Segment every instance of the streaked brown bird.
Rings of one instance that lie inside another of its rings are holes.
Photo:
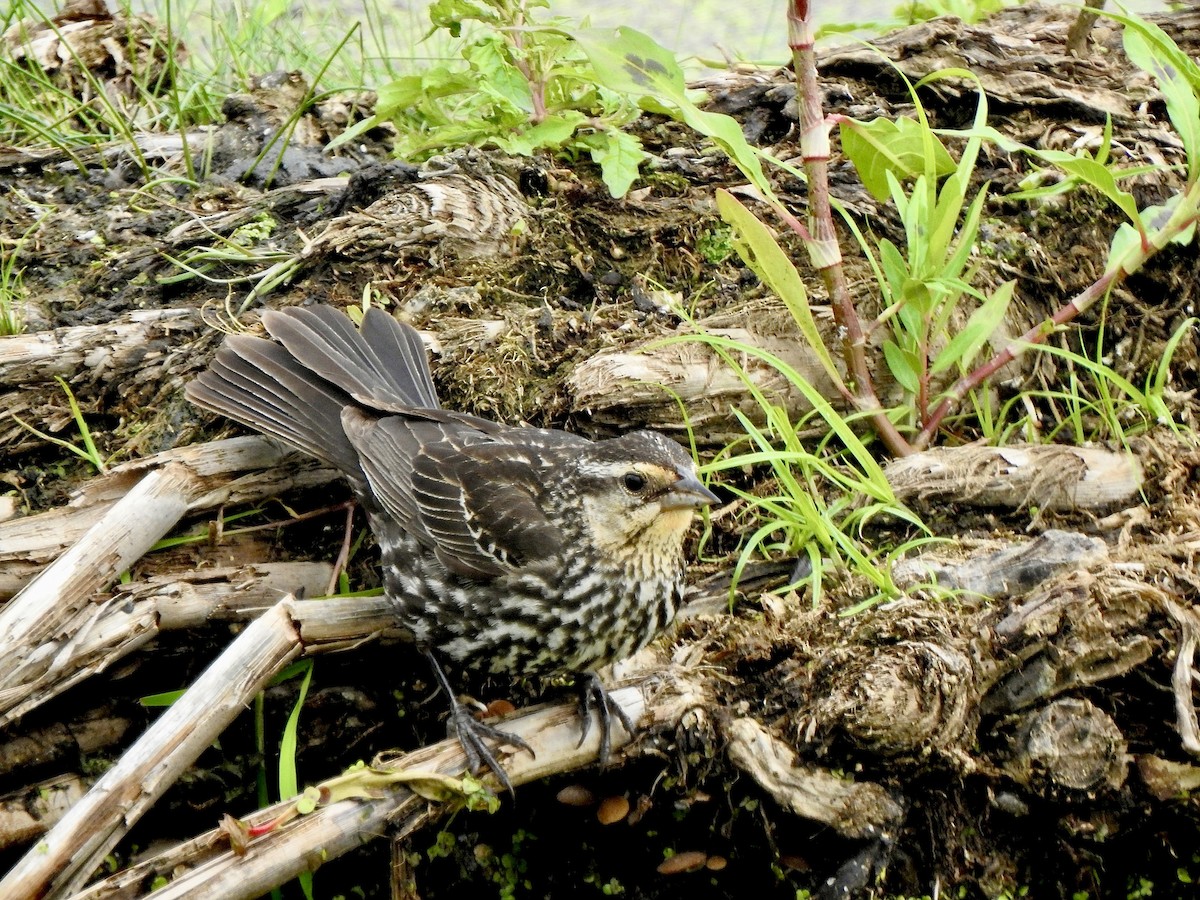
[[[486,763],[510,791],[512,786],[484,739],[530,749],[522,739],[476,720],[455,697],[437,657],[484,672],[507,675],[576,674],[581,693],[583,742],[595,708],[601,723],[601,762],[609,756],[614,715],[630,735],[634,726],[606,692],[594,670],[636,652],[672,621],[681,600],[684,574],[683,540],[696,510],[718,499],[698,480],[692,459],[677,443],[650,430],[596,442],[559,430],[509,426],[440,408],[418,332],[375,307],[366,311],[359,331],[344,314],[328,305],[266,312],[261,319],[272,339],[230,336],[208,369],[186,387],[190,401],[287,443],[337,468],[348,478],[380,545],[385,593],[395,604],[397,617],[428,657],[438,683],[451,699],[450,723],[474,770]]]

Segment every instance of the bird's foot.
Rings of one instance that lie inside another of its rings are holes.
[[[607,766],[611,753],[611,740],[612,722],[614,718],[620,723],[626,734],[632,737],[635,732],[635,725],[623,708],[613,700],[600,679],[595,673],[587,673],[577,678],[577,685],[580,693],[581,735],[577,746],[581,746],[589,733],[591,726],[593,708],[597,711],[600,722],[600,741],[599,762],[601,767]]]
[[[518,749],[527,751],[536,758],[536,754],[528,743],[519,736],[479,721],[457,698],[451,687],[443,669],[432,652],[427,650],[425,653],[437,682],[450,701],[451,708],[447,726],[447,734],[457,739],[466,756],[470,773],[476,773],[485,765],[492,770],[505,790],[515,797],[515,792],[510,779],[485,741],[490,739],[498,744],[505,744]]]
[[[447,733],[457,739],[467,758],[469,770],[474,773],[480,771],[484,765],[493,771],[504,789],[515,796],[514,788],[507,774],[486,742],[489,738],[497,744],[505,744],[517,749],[528,751],[532,756],[536,756],[531,746],[519,736],[492,726],[475,718],[467,707],[452,696],[451,714],[447,722]]]

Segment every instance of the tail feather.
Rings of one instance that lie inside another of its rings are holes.
[[[250,336],[231,336],[217,353],[210,368],[187,385],[186,394],[193,402],[281,440],[332,465],[357,481],[365,480],[358,456],[343,427],[342,410],[356,401],[373,410],[421,415],[421,410],[440,410],[422,342],[417,332],[378,309],[367,310],[360,332],[346,315],[331,306],[263,313],[265,328],[280,343]],[[430,414],[436,419],[449,414],[439,412]]]
[[[362,331],[356,330],[346,316],[332,307],[317,307],[264,313],[263,319],[265,327],[300,363],[362,403],[380,410],[403,412],[416,408],[439,408],[421,340],[413,330],[401,325],[381,310],[370,309],[364,317]]]
[[[341,427],[340,414],[351,398],[302,366],[279,345],[258,338],[233,336],[217,354],[210,368],[187,385],[185,394],[192,402],[274,437],[331,465],[353,478],[363,479],[357,455]]]
[[[404,395],[410,398],[413,406],[435,409],[440,407],[429,367],[426,348],[414,328],[402,324],[382,310],[372,307],[365,313],[362,325],[361,334],[399,386],[405,387]]]

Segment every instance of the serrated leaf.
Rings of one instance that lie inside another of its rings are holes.
[[[379,87],[375,114],[382,118],[394,118],[410,111],[424,102],[464,93],[476,89],[473,79],[466,72],[454,72],[444,67],[438,67],[418,75],[404,76]]]
[[[500,36],[483,38],[466,49],[464,55],[474,69],[475,89],[528,115],[533,109],[532,92],[528,81],[521,73],[512,60],[508,46]]]
[[[771,185],[763,172],[757,152],[747,142],[738,122],[729,116],[701,110],[687,98],[684,76],[673,55],[646,35],[631,28],[622,27],[615,29],[581,29],[572,33],[591,63],[598,81],[608,89],[628,94],[636,98],[639,106],[674,118],[713,140],[730,158],[763,195],[769,198],[774,196]]]
[[[493,138],[492,143],[509,154],[529,156],[537,149],[545,148],[560,149],[574,136],[576,129],[586,118],[583,114],[575,111],[565,111],[564,113],[547,117],[537,124],[510,136]]]
[[[600,166],[603,180],[614,198],[623,197],[637,178],[640,165],[648,157],[639,140],[635,137],[618,129],[607,129],[584,137],[579,141],[588,147],[593,160]]]
[[[950,340],[934,361],[929,372],[935,375],[956,365],[966,368],[1002,321],[1012,298],[1016,282],[1009,280],[993,291],[979,307],[972,313],[964,327]]]
[[[461,23],[466,20],[475,20],[495,25],[502,24],[494,5],[483,0],[435,0],[429,7],[428,14],[435,28],[447,28],[455,38],[461,34]]]
[[[676,103],[686,102],[686,87],[683,72],[672,54],[648,36],[632,28],[621,27],[614,29],[581,29],[570,32],[589,59],[599,81],[611,89],[635,95],[648,95],[668,99]]]

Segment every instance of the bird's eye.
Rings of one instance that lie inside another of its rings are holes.
[[[635,471],[627,472],[623,477],[623,483],[626,489],[632,493],[638,493],[642,491],[646,485],[646,480],[643,475]]]

